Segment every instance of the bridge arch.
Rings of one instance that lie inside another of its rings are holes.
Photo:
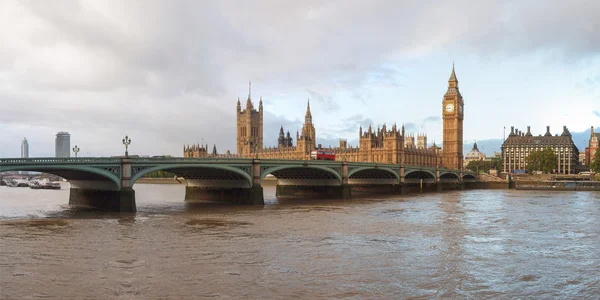
[[[412,170],[405,173],[405,179],[435,179],[436,175],[433,173],[427,170]]]
[[[440,174],[440,179],[459,179],[459,175],[455,174],[457,173],[450,172],[447,172]]]
[[[281,166],[275,166],[267,168],[261,171],[260,177],[261,181],[268,175],[270,174],[274,176],[278,179],[303,180],[318,180],[325,179],[334,180],[341,184],[342,180],[341,175],[333,169],[327,167],[315,165],[285,165]]]
[[[398,174],[392,170],[387,168],[365,167],[362,167],[353,169],[348,172],[348,177],[351,178],[375,179],[394,179],[399,180],[400,178]]]
[[[463,180],[470,181],[475,181],[478,179],[474,176],[476,175],[470,174],[466,174],[464,175],[463,176]]]
[[[121,182],[118,174],[117,168],[109,167],[100,168],[91,166],[75,165],[63,165],[57,164],[55,165],[41,165],[21,166],[17,165],[13,166],[8,165],[6,166],[2,166],[2,172],[9,171],[29,171],[46,173],[58,176],[68,180],[72,184],[78,182],[87,182],[91,181],[100,182],[104,181],[108,183],[105,187],[106,189],[117,190],[121,189]]]
[[[167,164],[162,164],[143,169],[133,175],[131,180],[133,185],[140,178],[149,173],[157,171],[167,171],[175,174],[178,176],[188,179],[220,180],[226,179],[233,180],[245,180],[250,188],[252,185],[252,176],[243,170],[242,169],[229,166],[206,164],[187,164],[183,165]]]

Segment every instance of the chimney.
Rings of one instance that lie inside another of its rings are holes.
[[[530,130],[530,126],[527,126],[527,135],[530,136],[531,134]]]
[[[514,133],[514,126],[511,126],[511,133],[509,134],[513,135]]]
[[[546,130],[547,128],[545,135],[546,136],[551,136],[550,130],[550,126],[546,126]]]

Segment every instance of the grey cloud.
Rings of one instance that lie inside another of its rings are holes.
[[[373,86],[402,86],[403,71],[385,65],[388,61],[420,56],[441,51],[460,52],[480,56],[495,55],[512,55],[516,52],[554,51],[569,60],[582,60],[598,56],[600,37],[594,29],[600,28],[598,1],[581,2],[577,5],[563,1],[506,2],[502,1],[475,2],[466,0],[444,3],[352,0],[327,2],[312,0],[298,2],[280,1],[83,1],[3,1],[4,17],[0,19],[0,32],[3,36],[0,49],[0,125],[6,131],[23,133],[41,140],[31,143],[52,150],[52,139],[41,138],[52,132],[68,129],[86,148],[105,149],[92,151],[94,155],[109,155],[122,150],[118,142],[124,133],[134,135],[133,149],[178,155],[182,144],[205,140],[223,150],[235,147],[235,100],[239,91],[232,87],[253,78],[263,80],[274,90],[284,90],[290,87],[314,92],[313,98],[331,111],[339,108],[334,92],[342,89],[363,102],[371,98]],[[265,113],[265,140],[283,124],[293,130],[300,127],[300,122]],[[373,120],[358,117],[342,121],[329,134],[356,134],[359,125],[369,126]],[[0,136],[0,157],[18,155],[18,148],[3,146],[20,142],[23,136]],[[420,126],[406,123],[411,131]]]
[[[309,95],[311,100],[314,100],[321,105],[319,106],[325,110],[325,111],[330,112],[337,110],[340,108],[338,103],[335,100],[333,95],[329,94],[323,94],[311,89],[307,89],[306,92],[307,91]]]
[[[598,110],[594,111],[593,110],[593,114],[597,117],[600,118],[600,111],[596,111]]]

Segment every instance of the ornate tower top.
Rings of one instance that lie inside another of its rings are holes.
[[[449,83],[455,83],[457,87],[458,81],[456,77],[454,65],[454,61],[453,63],[452,72],[450,77],[449,79]]]
[[[310,109],[310,101],[308,98],[307,105],[307,109],[305,117],[305,121],[307,124],[311,124],[312,122],[312,115]]]
[[[454,61],[453,63],[451,75],[448,81],[448,89],[446,93],[446,95],[456,95],[456,94],[460,95],[460,93],[458,87],[458,81],[455,72]]]
[[[246,109],[252,110],[253,109],[253,105],[251,99],[251,83],[249,80],[249,92],[246,105]]]

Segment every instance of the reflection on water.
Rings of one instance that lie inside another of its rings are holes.
[[[275,199],[273,185],[265,187],[266,206],[262,207],[203,203],[183,203],[184,187],[179,185],[141,185],[136,185],[138,214],[107,213],[90,210],[73,210],[68,207],[68,185],[57,191],[0,187],[0,284],[0,298],[101,299],[297,298],[431,298],[595,298],[600,292],[600,271],[597,264],[600,253],[600,193],[584,192],[545,193],[522,191],[482,190],[406,196],[377,196],[348,200]]]

